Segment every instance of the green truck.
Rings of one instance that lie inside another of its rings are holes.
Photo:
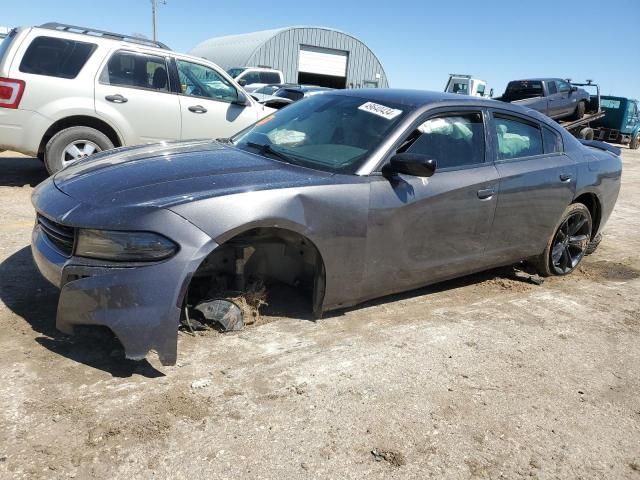
[[[606,112],[605,116],[591,123],[594,133],[594,139],[604,141],[611,143],[628,144],[630,149],[638,149],[640,146],[640,101],[623,97],[611,96],[601,96],[601,109]]]

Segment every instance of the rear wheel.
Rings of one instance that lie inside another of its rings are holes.
[[[574,117],[575,120],[579,120],[583,118],[585,114],[586,110],[586,104],[584,101],[580,101],[577,105],[575,110]]]
[[[591,239],[592,225],[592,219],[589,211],[586,206],[580,203],[570,205],[565,211],[559,224],[544,251],[534,262],[537,269],[542,276],[565,275],[571,273],[578,265],[584,256]]]
[[[103,133],[93,128],[77,126],[79,127],[72,127],[62,130],[53,136],[46,145],[44,162],[49,174],[53,174],[74,162],[98,152],[113,148],[114,146],[110,139]]]
[[[636,149],[640,148],[640,131],[635,133],[632,138],[630,142],[629,147],[631,149]]]

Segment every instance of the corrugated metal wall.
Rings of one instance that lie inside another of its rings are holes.
[[[248,51],[250,47],[248,41],[246,47],[242,48],[244,35],[207,40],[195,48],[191,53],[201,56],[221,65],[223,68],[247,66],[267,65],[283,71],[285,75],[285,81],[294,83],[298,81],[298,61],[300,44],[339,50],[348,52],[347,79],[347,86],[364,87],[366,82],[378,82],[378,87],[388,87],[388,80],[382,65],[374,54],[364,43],[349,35],[332,29],[316,27],[291,27],[283,29],[245,34],[248,40],[258,39],[262,41],[251,55]],[[230,47],[226,39],[232,40],[236,48]],[[233,52],[237,53],[236,58],[228,58]],[[381,75],[379,79],[375,79],[377,74]]]

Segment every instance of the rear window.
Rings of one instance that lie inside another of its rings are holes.
[[[281,81],[280,76],[278,73],[274,72],[260,72],[260,79],[261,79],[260,83],[265,83],[269,84],[274,83],[278,83]]]
[[[606,99],[601,99],[601,107],[605,109],[609,109],[613,110],[618,109],[620,108],[621,102],[620,100]]]
[[[118,51],[111,57],[100,78],[101,83],[126,87],[149,89],[161,91],[169,91],[168,77],[165,59],[161,57]]]
[[[542,135],[540,128],[532,124],[512,118],[496,117],[494,119],[494,124],[496,131],[498,150],[498,160],[513,159],[544,154]]]
[[[519,100],[543,96],[543,86],[541,81],[521,81],[509,82],[505,95],[510,100]]]
[[[95,44],[59,38],[42,36],[34,39],[27,49],[20,65],[19,70],[24,73],[49,76],[68,79],[72,79],[76,77],[96,48]]]
[[[551,130],[543,126],[543,131],[544,149],[545,153],[559,153],[563,152],[564,148],[562,138],[558,133]]]

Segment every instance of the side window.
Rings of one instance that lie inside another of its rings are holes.
[[[19,66],[19,70],[24,73],[49,76],[68,79],[72,79],[76,77],[96,48],[96,44],[81,42],[60,38],[42,36],[34,39],[27,49]]]
[[[219,101],[228,102],[233,102],[237,100],[238,96],[236,89],[214,69],[198,64],[176,59],[182,94],[190,96],[206,98]]]
[[[563,141],[561,135],[554,131],[548,128],[543,127],[544,153],[560,153],[564,151]]]
[[[569,91],[571,87],[569,83],[561,80],[559,80],[557,81],[558,87],[558,91],[562,93],[568,92]]]
[[[511,159],[539,155],[544,153],[542,138],[542,133],[540,127],[526,122],[512,118],[507,118],[494,116],[495,133],[497,138],[498,152],[498,160]]]
[[[280,76],[278,73],[272,72],[261,72],[260,75],[260,82],[258,83],[275,84],[280,83]]]
[[[99,82],[113,85],[136,88],[149,89],[167,92],[169,91],[168,77],[165,59],[161,57],[147,55],[137,54],[130,52],[119,51],[113,54],[101,75]]]
[[[436,160],[438,169],[458,167],[484,163],[485,153],[484,128],[482,114],[478,113],[465,113],[449,114],[432,118],[421,124],[405,143],[400,150],[409,153],[416,153],[425,155]]]
[[[558,93],[558,88],[557,90],[556,82],[552,81],[550,81],[549,83],[548,81],[548,86],[549,94],[554,94]]]

